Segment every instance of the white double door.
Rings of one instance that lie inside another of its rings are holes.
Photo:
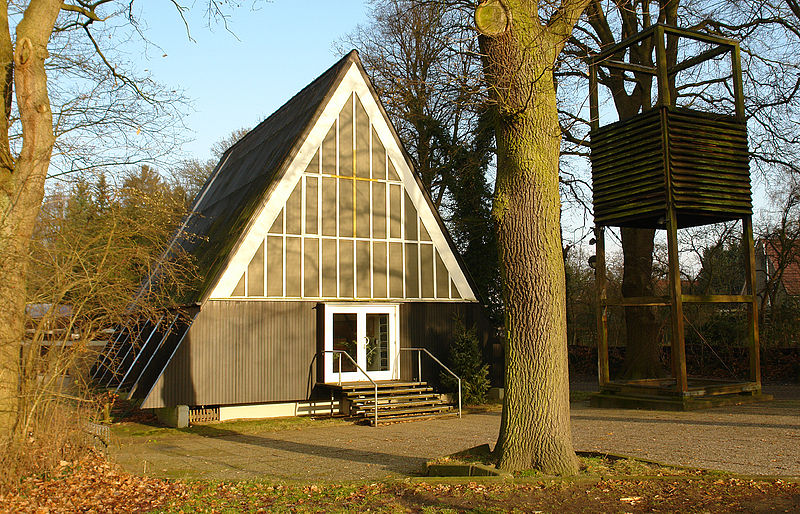
[[[398,307],[394,305],[347,305],[325,304],[325,381],[329,383],[370,381],[367,376],[373,380],[390,380],[396,378],[399,359],[398,326]]]

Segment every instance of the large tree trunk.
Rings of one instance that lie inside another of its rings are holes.
[[[633,379],[663,377],[667,374],[660,360],[660,344],[658,337],[657,307],[625,307],[626,347],[623,378]],[[624,263],[622,286],[622,293],[624,297],[649,296],[654,295],[652,281],[652,260],[655,230],[651,229],[621,228]]]
[[[535,469],[554,474],[574,474],[577,470],[577,459],[572,447],[569,407],[564,269],[560,230],[560,201],[558,185],[560,137],[553,72],[555,60],[585,3],[565,6],[546,26],[539,23],[538,4],[532,1],[488,1],[482,14],[480,5],[476,16],[484,57],[484,69],[494,108],[498,166],[493,208],[501,269],[507,333],[505,373],[505,393],[500,432],[495,450],[500,468],[508,470]],[[503,9],[512,14],[504,19]]]
[[[496,223],[502,275],[507,334],[504,408],[497,448],[500,468],[512,470],[535,468],[551,473],[574,473],[577,461],[572,448],[569,409],[564,272],[560,234],[560,206],[557,165],[559,153],[558,123],[553,102],[551,114],[546,108],[521,120],[500,120],[497,127],[498,172],[493,213]]]
[[[44,63],[47,56],[47,44],[62,3],[56,0],[32,0],[16,28],[16,46],[13,54],[14,82],[23,135],[22,149],[14,165],[7,149],[0,146],[0,167],[0,204],[3,214],[0,224],[0,326],[0,438],[7,440],[13,435],[19,412],[20,355],[24,333],[24,324],[29,242],[44,193],[44,184],[53,147],[54,139]],[[11,83],[4,83],[4,93],[10,94]],[[4,38],[0,34],[0,46],[4,45]],[[0,48],[0,59],[6,52]],[[7,30],[7,14],[6,23],[2,30]]]

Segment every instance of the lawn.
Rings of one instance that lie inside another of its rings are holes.
[[[61,512],[65,511],[124,512],[368,512],[711,512],[800,511],[800,485],[796,482],[716,475],[700,472],[669,475],[662,469],[647,477],[625,476],[626,472],[639,474],[650,468],[628,463],[618,468],[601,458],[584,459],[584,473],[568,480],[549,477],[520,477],[510,480],[463,478],[425,478],[372,482],[332,483],[278,483],[267,480],[221,481],[187,481],[154,479],[125,473],[96,454],[79,463],[64,463],[58,476],[47,478],[34,477],[26,479],[17,492],[0,496],[0,512]],[[596,475],[612,472],[620,476],[604,478]]]
[[[257,482],[189,484],[185,497],[168,504],[162,509],[166,512],[261,512],[265,511],[334,512],[552,512],[677,512],[740,511],[749,512],[774,509],[778,511],[796,512],[800,507],[800,486],[783,482],[759,482],[734,478],[702,479],[671,479],[632,480],[545,480],[532,482],[508,483],[488,480],[422,481],[416,480],[362,484],[326,485],[275,485]]]

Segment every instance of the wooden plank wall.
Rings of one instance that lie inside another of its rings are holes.
[[[594,214],[597,225],[665,228],[668,202],[673,201],[679,228],[736,219],[752,214],[746,124],[734,117],[698,112],[683,108],[661,107],[638,115],[630,119],[610,124],[591,132],[591,150]]]
[[[698,216],[715,216],[724,215],[735,218],[751,215],[752,211],[747,133],[745,124],[735,119],[709,116],[686,110],[669,110],[667,120],[669,144],[670,178],[673,198],[679,213],[687,217],[691,214]],[[686,219],[681,226],[695,224]]]
[[[183,343],[149,396],[143,404],[142,408],[181,405],[216,405],[291,401],[309,398],[310,364],[316,351],[316,302],[209,301],[203,307]]]
[[[476,303],[434,302],[410,302],[400,304],[400,343],[402,348],[417,347],[425,347],[446,365],[450,366],[449,346],[455,332],[459,317],[467,327],[477,326],[478,336],[482,346],[486,350],[485,355],[491,355],[492,349],[491,344],[494,340],[493,331],[481,305]],[[417,358],[415,352],[401,351],[401,379],[408,380],[417,378]],[[423,379],[438,387],[441,368],[428,357],[423,354]]]
[[[660,110],[655,108],[632,119],[610,124],[591,132],[591,154],[594,213],[596,224],[603,225],[623,224],[643,219],[648,223],[664,215],[666,211],[666,195],[664,173],[664,154]]]
[[[309,383],[321,367],[311,368],[312,360],[322,343],[321,328],[325,318],[318,314],[321,303],[300,301],[215,301],[205,303],[181,346],[141,407],[148,408],[179,405],[206,406],[305,400],[309,398],[314,384]],[[476,325],[482,342],[490,355],[492,331],[480,305],[472,302],[408,302],[400,304],[400,343],[402,347],[426,347],[444,363],[449,364],[449,346],[459,315],[468,326]],[[416,357],[407,352],[401,352],[401,378],[409,380],[416,371]],[[423,378],[438,385],[440,368],[423,355]]]

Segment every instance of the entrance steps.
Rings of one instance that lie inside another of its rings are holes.
[[[378,417],[377,424],[381,425],[405,421],[428,419],[453,416],[458,415],[458,410],[444,400],[425,382],[383,381],[377,382],[378,390],[377,403]],[[340,385],[328,385],[341,393],[342,411],[354,419],[375,426],[375,387],[370,383],[344,383]]]

